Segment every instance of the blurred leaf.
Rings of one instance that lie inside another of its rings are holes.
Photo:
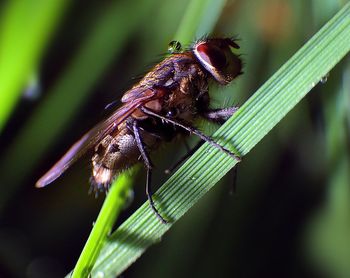
[[[1,11],[2,15],[0,23],[0,121],[0,131],[2,130],[21,93],[26,83],[29,79],[33,71],[40,62],[43,50],[59,20],[62,19],[62,14],[66,6],[68,1],[49,1],[41,0],[37,1],[29,0],[27,1],[9,1],[8,5]]]
[[[189,43],[192,39],[196,37],[200,37],[209,33],[215,24],[226,2],[225,0],[212,1],[208,0],[203,1],[201,0],[191,0],[189,4],[183,17],[177,32],[174,37],[174,39],[179,41],[184,44]]]
[[[344,70],[342,86],[337,92],[327,97],[326,108],[326,143],[328,158],[328,165],[330,170],[328,174],[328,191],[326,197],[325,205],[318,210],[311,220],[307,230],[306,238],[309,246],[308,247],[313,263],[324,272],[328,273],[330,277],[337,277],[341,278],[350,276],[350,267],[349,263],[350,253],[350,174],[350,158],[348,137],[349,126],[347,126],[347,117],[350,110],[350,64],[348,60],[346,69]]]

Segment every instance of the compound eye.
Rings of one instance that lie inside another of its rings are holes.
[[[238,55],[237,55],[232,52],[230,47],[234,48],[239,47],[234,41],[230,39],[225,39],[216,38],[212,39],[208,39],[203,41],[199,41],[193,46],[192,50],[194,55],[197,60],[212,77],[220,84],[225,85],[229,83],[236,77],[241,74],[242,63]]]
[[[224,51],[217,46],[215,45],[211,45],[207,43],[199,44],[196,48],[197,56],[202,62],[203,63],[213,67],[219,70],[225,68],[227,64],[227,60]]]
[[[176,108],[171,108],[167,111],[166,116],[168,118],[175,118],[179,113],[178,109]]]

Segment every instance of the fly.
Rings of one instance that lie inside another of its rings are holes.
[[[168,223],[157,210],[152,199],[151,186],[151,177],[153,165],[148,154],[157,149],[162,142],[169,141],[180,135],[194,134],[204,141],[235,159],[240,161],[240,157],[218,144],[211,138],[194,127],[195,121],[200,118],[220,124],[226,121],[238,108],[236,106],[218,109],[211,109],[207,83],[212,80],[222,85],[227,85],[235,78],[242,73],[242,62],[239,57],[230,50],[239,48],[238,44],[231,38],[206,38],[195,42],[192,46],[181,52],[179,44],[173,44],[171,54],[159,63],[129,90],[125,92],[121,100],[123,105],[114,111],[108,118],[98,124],[88,132],[70,148],[67,152],[46,174],[37,181],[36,186],[43,187],[54,181],[85,153],[90,150],[94,151],[91,161],[92,165],[91,185],[94,191],[106,190],[119,173],[131,167],[137,163],[142,162],[147,170],[146,194],[152,209],[156,215],[163,223]]]

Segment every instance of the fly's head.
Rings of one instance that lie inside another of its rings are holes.
[[[230,50],[233,48],[238,49],[239,47],[237,43],[233,40],[229,38],[208,38],[210,39],[199,40],[193,45],[192,50],[196,58],[199,62],[212,77],[220,84],[225,85],[229,83],[236,77],[242,73],[242,62],[240,58]]]

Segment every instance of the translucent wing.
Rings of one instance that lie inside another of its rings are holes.
[[[68,150],[66,154],[43,176],[36,182],[36,187],[44,187],[55,180],[85,153],[92,148],[107,135],[113,133],[117,128],[119,124],[129,116],[138,108],[148,101],[159,98],[159,91],[145,88],[144,89],[138,88],[138,90],[133,89],[131,95],[134,93],[138,97],[130,98],[129,102],[126,103],[113,113],[110,117],[96,125],[96,126],[89,131]]]

